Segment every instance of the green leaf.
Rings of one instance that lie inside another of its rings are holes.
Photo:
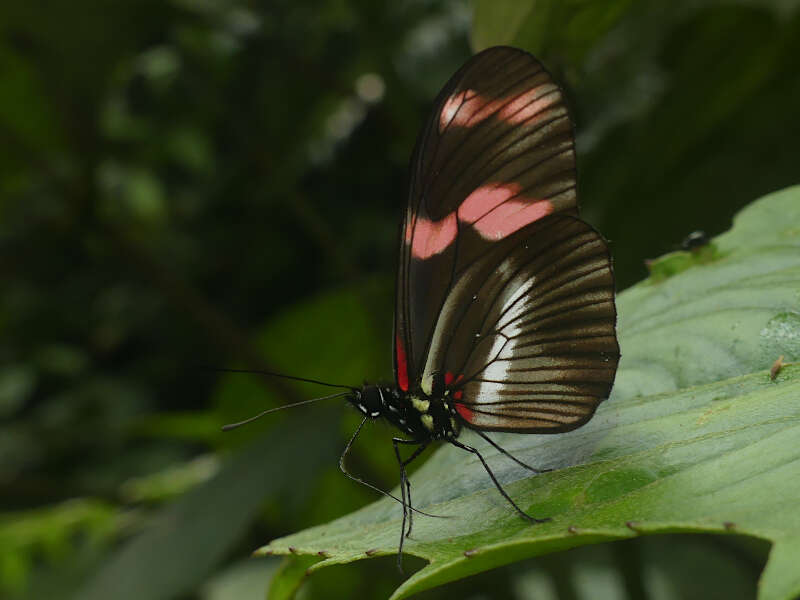
[[[784,367],[773,382],[767,370],[779,355],[796,362],[800,354],[800,186],[764,197],[738,214],[731,231],[715,239],[714,260],[699,261],[670,276],[647,280],[619,295],[621,363],[612,399],[602,405],[594,419],[581,429],[563,435],[499,435],[495,438],[523,461],[556,470],[533,477],[488,447],[484,453],[507,491],[529,514],[553,517],[551,522],[533,526],[522,521],[499,495],[477,461],[454,447],[442,447],[412,478],[415,507],[450,518],[417,517],[405,550],[430,562],[395,591],[394,598],[402,598],[431,587],[521,559],[581,545],[654,533],[679,532],[736,533],[762,538],[775,544],[760,583],[761,599],[794,598],[800,591],[800,544],[800,514],[795,510],[800,484],[800,365]],[[327,558],[310,569],[397,552],[401,508],[393,501],[381,500],[344,518],[273,542],[260,551],[278,554],[324,552]],[[466,433],[466,442],[481,445],[476,436]]]

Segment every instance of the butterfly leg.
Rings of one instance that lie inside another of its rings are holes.
[[[339,467],[341,472],[348,478],[398,502],[402,502],[405,511],[406,503],[389,492],[385,491],[354,475],[347,471],[345,463],[352,446],[368,418],[365,417],[360,424],[346,445],[339,459]],[[444,518],[442,515],[434,515],[414,508],[408,505],[408,512],[417,512],[426,516]],[[402,440],[407,443],[415,443],[410,441]]]
[[[403,573],[402,564],[402,551],[405,537],[410,536],[412,525],[412,511],[414,510],[411,504],[411,488],[410,481],[407,475],[406,466],[421,454],[425,449],[429,443],[429,441],[406,440],[401,438],[392,438],[392,441],[395,453],[400,469],[401,480],[400,484],[403,507],[403,516],[402,520],[400,541],[398,549],[398,569]],[[406,460],[402,459],[399,449],[399,444],[417,444],[418,446],[410,456]],[[406,530],[406,523],[408,523],[408,527]]]
[[[521,466],[537,474],[539,474],[552,471],[554,469],[539,469],[532,467],[518,459],[503,448],[480,430],[475,430],[478,435],[479,435],[496,449],[503,454]]]
[[[532,523],[540,523],[549,521],[549,518],[538,519],[529,515],[518,506],[505,491],[479,451],[475,448],[464,444],[452,438],[450,443],[460,448],[476,455],[481,462],[484,468],[489,475],[494,484],[503,497],[509,502],[522,517]]]
[[[347,471],[345,463],[348,454],[352,446],[359,434],[368,417],[365,417],[361,422],[352,436],[346,445],[339,459],[339,467],[341,472],[350,479],[368,487],[382,494],[398,499],[391,494],[382,490],[371,484],[359,478]]]
[[[421,442],[414,440],[407,440],[400,438],[392,438],[393,445],[400,469],[401,473],[401,490],[403,499],[408,501],[408,528],[405,536],[407,537],[411,534],[412,524],[411,493],[411,485],[405,467],[421,454],[426,448],[429,443],[428,441]],[[402,459],[399,449],[399,444],[417,444],[418,446],[410,456],[406,460]]]

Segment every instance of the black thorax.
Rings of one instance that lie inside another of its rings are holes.
[[[375,385],[366,385],[346,398],[363,414],[372,419],[384,418],[403,432],[418,441],[444,439],[455,439],[460,431],[460,424],[447,392],[437,395],[429,396],[421,392],[411,393],[403,391],[395,387]]]

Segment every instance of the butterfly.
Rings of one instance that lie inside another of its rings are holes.
[[[536,58],[524,51],[509,47],[492,47],[472,57],[444,86],[420,135],[411,163],[411,182],[401,231],[394,328],[394,386],[367,385],[346,397],[367,419],[386,419],[404,434],[391,439],[400,468],[402,501],[404,509],[400,548],[411,527],[410,486],[405,467],[432,442],[444,441],[477,456],[503,497],[527,520],[542,521],[525,513],[503,490],[479,450],[457,439],[464,428],[471,429],[513,460],[484,432],[557,433],[569,431],[586,423],[611,390],[619,358],[615,326],[614,279],[608,246],[600,234],[578,217],[573,127],[561,89]],[[417,446],[409,458],[401,459],[400,445]]]
[[[364,417],[340,456],[340,469],[351,478],[402,502],[403,511],[398,560],[412,524],[411,489],[406,467],[433,442],[449,443],[476,456],[501,494],[522,517],[534,523],[548,519],[526,514],[504,490],[479,450],[459,440],[460,432],[469,428],[503,454],[529,470],[540,472],[507,453],[485,432],[562,433],[584,425],[611,391],[619,358],[611,258],[604,237],[578,217],[573,127],[562,91],[538,60],[528,53],[511,47],[492,47],[474,56],[454,74],[439,94],[413,154],[408,198],[400,234],[394,329],[394,385],[367,385],[327,397],[344,396]],[[400,499],[348,473],[344,460],[366,421],[384,419],[401,432],[391,439],[400,470]],[[408,458],[402,458],[400,446],[415,446]]]

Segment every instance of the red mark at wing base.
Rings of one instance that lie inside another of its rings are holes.
[[[444,378],[446,386],[450,386],[454,384],[458,384],[464,377],[462,373],[457,377],[451,372],[446,372]],[[452,397],[456,400],[461,400],[463,396],[463,389],[458,389],[453,392]]]
[[[452,384],[458,384],[463,378],[463,374],[461,374],[456,378],[453,373],[447,372],[445,375],[445,383],[448,387]],[[455,408],[464,419],[469,420],[473,412],[464,405],[456,403]],[[453,400],[461,400],[463,397],[463,389],[457,389],[452,394]]]
[[[464,404],[456,403],[455,408],[458,413],[464,420],[472,423],[474,412],[465,405]]]
[[[409,387],[408,374],[407,358],[403,342],[398,334],[396,337],[396,376],[398,387],[403,391],[408,391]]]

